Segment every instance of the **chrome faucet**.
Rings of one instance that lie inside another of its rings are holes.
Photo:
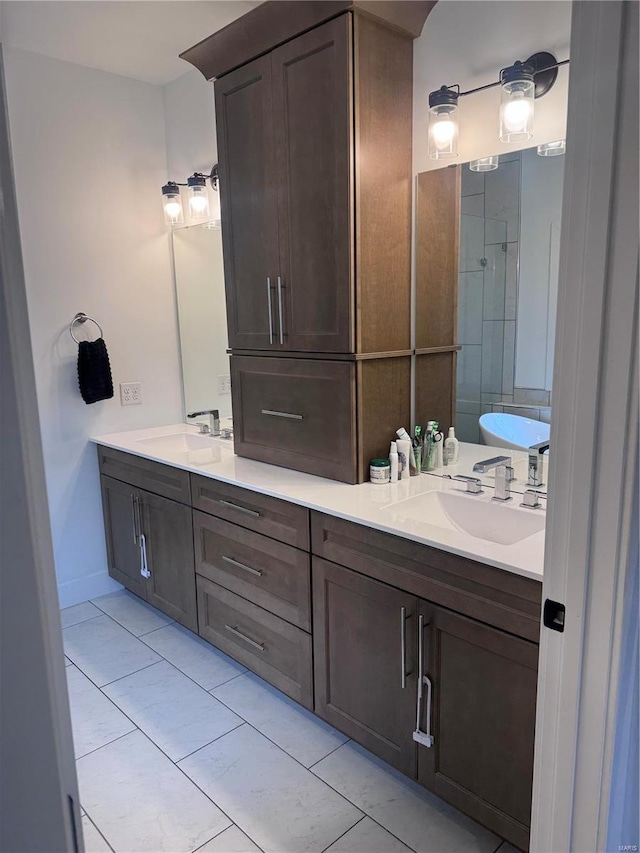
[[[549,441],[544,441],[529,447],[528,451],[529,455],[528,460],[528,478],[527,485],[539,487],[543,485],[542,479],[543,465],[543,455],[545,451],[549,449],[550,445]]]
[[[493,500],[504,502],[511,500],[509,483],[515,479],[513,468],[511,464],[511,457],[505,456],[499,456],[486,460],[480,461],[474,465],[473,470],[476,473],[486,473],[490,470],[495,469],[495,492]]]
[[[453,476],[446,474],[445,477],[449,479],[460,481],[466,484],[466,493],[476,495],[483,494],[482,485],[482,481],[478,478],[462,475],[457,475]]]
[[[219,410],[207,410],[203,411],[188,413],[187,418],[192,419],[201,416],[210,416],[210,424],[199,424],[200,432],[202,434],[209,434],[212,436],[220,436],[220,427]]]

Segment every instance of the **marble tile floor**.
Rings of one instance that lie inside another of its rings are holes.
[[[406,778],[219,651],[124,590],[62,610],[63,635],[86,853],[261,853],[479,853],[516,853],[511,846]]]

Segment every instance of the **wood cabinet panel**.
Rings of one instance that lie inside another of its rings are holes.
[[[538,646],[423,601],[420,610],[426,622],[424,641],[427,674],[433,681],[432,724],[435,740],[432,748],[419,747],[418,769],[419,781],[431,790],[522,849],[528,849],[532,786],[537,677]]]
[[[309,550],[309,511],[304,507],[243,488],[202,476],[191,474],[194,508],[288,544],[303,550]]]
[[[448,351],[417,355],[415,361],[415,409],[417,422],[424,426],[430,420],[437,420],[442,431],[447,435],[449,426],[455,426],[457,351]]]
[[[352,483],[357,482],[355,416],[355,367],[353,363],[322,361],[307,359],[285,359],[231,356],[235,449],[239,455]]]
[[[186,471],[174,468],[169,465],[142,458],[133,454],[105,447],[98,445],[99,470],[102,474],[148,491],[188,505],[191,503],[191,497],[189,475]]]
[[[310,635],[248,601],[199,575],[197,579],[199,632],[202,637],[252,670],[286,694],[308,708],[313,708],[312,659]]]
[[[236,70],[215,84],[216,119],[219,159],[223,249],[229,342],[229,346],[263,350],[277,346],[276,309],[276,277],[278,273],[278,245],[277,200],[274,167],[271,60],[269,54]]]
[[[150,576],[146,581],[146,597],[148,602],[193,631],[197,631],[197,618],[192,515],[191,508],[152,494],[140,492],[142,529],[145,536],[147,563]]]
[[[200,512],[194,511],[194,533],[197,573],[245,598],[306,631],[311,631],[310,592],[310,559],[308,554],[290,546]]]
[[[417,629],[417,600],[412,596],[346,569],[313,557],[314,656],[315,670],[315,710],[318,715],[406,774],[415,776],[416,753],[412,735],[415,722],[416,694],[415,654]]]
[[[101,479],[102,499],[109,575],[139,597],[146,599],[146,582],[140,573],[141,565],[137,509],[134,501],[139,500],[140,491],[130,485],[103,475]]]
[[[312,553],[461,613],[535,642],[539,641],[542,583],[537,581],[479,563],[450,553],[321,513],[311,512]]]
[[[271,53],[273,90],[273,115],[276,179],[278,189],[279,275],[278,312],[284,346],[286,350],[336,353],[353,351],[353,261],[352,148],[351,15],[343,15],[294,39]]]

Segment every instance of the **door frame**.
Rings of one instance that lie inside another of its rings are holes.
[[[606,850],[613,754],[619,689],[624,588],[631,555],[634,487],[637,483],[638,411],[638,3],[617,1],[573,2],[566,167],[565,172],[551,436],[553,451],[550,468],[543,597],[566,604],[564,633],[542,628],[539,672],[531,852]]]

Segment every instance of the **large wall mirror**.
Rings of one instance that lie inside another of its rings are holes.
[[[182,366],[185,414],[218,408],[222,421],[231,416],[231,401],[225,301],[221,229],[208,223],[176,229],[172,233]]]

